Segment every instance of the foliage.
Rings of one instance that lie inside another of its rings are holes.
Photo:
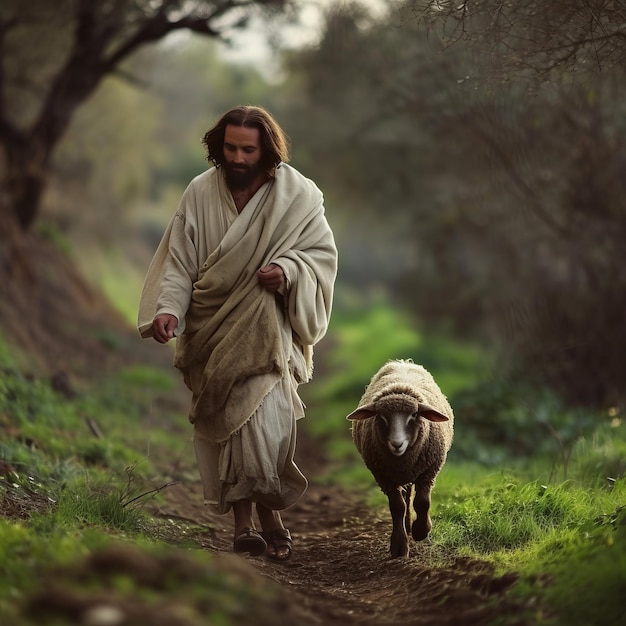
[[[615,506],[624,487],[623,480],[616,492],[608,495],[599,491],[592,495],[570,483],[547,485],[534,481],[525,483],[505,471],[484,479],[480,485],[467,485],[459,481],[458,475],[455,489],[450,492],[444,488],[449,485],[450,478],[442,480],[439,487],[443,493],[437,493],[436,513],[439,521],[435,540],[472,554],[488,555],[498,553],[498,558],[513,559],[512,553],[534,544],[541,544],[540,551],[547,545],[555,544],[572,529],[581,527],[596,514],[599,507]]]
[[[124,368],[114,376],[85,387],[71,397],[56,391],[48,381],[22,373],[0,340],[0,499],[0,622],[21,626],[45,623],[72,624],[86,611],[85,597],[107,598],[107,606],[121,606],[134,620],[132,610],[140,610],[139,623],[151,622],[151,613],[176,624],[178,606],[185,606],[186,624],[245,624],[250,605],[255,604],[254,619],[261,624],[271,624],[275,614],[271,589],[253,585],[234,568],[223,567],[204,551],[177,550],[175,546],[184,547],[186,532],[177,522],[175,538],[169,526],[150,515],[146,505],[177,481],[168,475],[155,474],[153,459],[177,476],[191,470],[193,461],[180,455],[179,446],[186,442],[180,431],[189,427],[184,415],[172,420],[166,409],[158,409],[158,393],[174,393],[173,373],[140,366]],[[163,594],[166,590],[169,604],[163,608]]]
[[[0,428],[11,437],[3,436],[0,448],[0,460],[3,470],[0,479],[0,490],[4,495],[4,503],[7,508],[44,511],[38,521],[33,518],[32,525],[42,531],[43,527],[76,529],[83,525],[87,527],[97,526],[139,533],[146,525],[146,518],[140,509],[149,497],[154,497],[167,483],[156,488],[144,475],[154,472],[149,458],[139,459],[137,451],[145,434],[126,429],[127,434],[124,441],[108,433],[105,438],[97,429],[95,415],[109,414],[109,427],[127,423],[128,416],[138,412],[137,400],[130,395],[128,380],[136,389],[146,382],[148,372],[132,369],[121,373],[117,391],[104,383],[95,395],[67,401],[43,381],[29,378],[6,367],[0,388]],[[127,390],[120,395],[121,387]]]
[[[142,471],[153,472],[149,456],[143,457],[136,451],[146,444],[146,435],[139,425],[150,419],[148,407],[154,397],[155,389],[171,390],[173,384],[170,378],[158,371],[139,367],[128,368],[109,380],[102,380],[97,389],[68,398],[54,390],[49,382],[23,374],[10,363],[5,361],[0,386],[0,428],[5,434],[0,445],[0,459],[7,473],[0,484],[15,495],[25,496],[30,492],[41,491],[53,502],[61,501],[61,495],[81,501],[92,502],[98,491],[105,499],[118,492],[121,505],[128,499],[128,486],[132,482],[134,489],[142,489],[139,470],[130,472],[126,468],[136,468],[140,463]],[[123,470],[123,479],[109,483],[112,472]],[[139,426],[127,430],[129,415],[134,416]],[[92,494],[75,491],[82,484]],[[106,426],[101,420],[102,414],[107,416]],[[100,481],[103,474],[108,488]],[[126,432],[122,437],[112,434]],[[150,451],[158,454],[158,448]]]
[[[369,380],[384,363],[391,359],[410,359],[425,366],[432,372],[444,392],[451,396],[478,383],[480,372],[477,363],[485,364],[489,359],[477,345],[469,343],[451,344],[445,337],[424,334],[416,330],[403,312],[390,306],[388,297],[382,289],[361,293],[339,284],[337,298],[329,332],[329,347],[317,360],[324,371],[319,380],[316,373],[315,383],[303,388],[302,393],[308,408],[305,426],[310,432],[329,437],[328,445],[344,448],[350,424],[345,418],[356,406]],[[351,441],[348,450],[352,451]]]
[[[449,458],[437,480],[433,496],[433,527],[429,548],[438,554],[453,552],[496,564],[499,570],[519,572],[520,578],[513,591],[528,608],[528,622],[553,626],[598,622],[617,625],[621,616],[621,589],[625,582],[624,500],[626,496],[626,425],[616,409],[606,414],[566,409],[554,395],[523,384],[511,387],[481,380],[476,373],[487,358],[479,351],[457,344],[458,354],[440,337],[429,337],[426,351],[423,335],[412,330],[408,319],[396,313],[378,311],[388,303],[363,296],[371,306],[363,311],[362,301],[352,293],[354,310],[341,300],[338,314],[333,318],[332,345],[323,365],[334,364],[313,386],[318,392],[311,396],[306,426],[324,441],[329,460],[325,479],[359,492],[385,516],[388,502],[364,465],[350,439],[343,417],[358,401],[362,388],[380,361],[388,356],[418,356],[441,367],[435,378],[445,371],[447,362],[461,375],[450,401],[455,410],[455,440]],[[385,320],[385,334],[375,320]],[[571,588],[585,589],[585,593],[571,594]]]
[[[606,2],[590,3],[585,0],[564,0],[547,3],[540,0],[525,0],[512,3],[503,3],[498,0],[465,0],[460,3],[447,0],[411,0],[402,3],[399,13],[400,21],[417,20],[441,35],[449,47],[461,41],[470,42],[474,53],[491,59],[493,79],[504,80],[515,74],[534,75],[538,80],[566,74],[572,75],[591,73],[608,69],[626,60],[626,48],[623,42],[623,25],[626,19],[626,12],[621,2]]]
[[[572,450],[571,468],[573,473],[590,487],[605,488],[608,484],[609,488],[617,480],[626,475],[626,426],[623,416],[612,416],[611,422],[597,427],[592,434],[579,438],[575,443]]]
[[[590,409],[569,409],[552,393],[529,382],[519,380],[511,381],[495,378],[472,388],[467,388],[454,397],[455,415],[465,430],[466,437],[457,444],[456,458],[479,461],[487,465],[498,465],[507,460],[532,456],[541,456],[553,459],[555,469],[566,479],[568,475],[568,464],[573,448],[580,440],[604,429],[611,430],[611,424],[621,424],[616,418],[617,409],[606,411],[594,411]]]
[[[234,0],[224,3],[210,1],[189,3],[182,0],[168,1],[72,2],[66,1],[53,8],[46,1],[36,0],[26,3],[13,1],[3,3],[0,13],[0,97],[0,147],[3,163],[11,164],[0,171],[1,181],[5,188],[0,216],[6,221],[12,220],[28,231],[36,218],[54,152],[79,107],[92,96],[105,77],[121,70],[122,63],[141,47],[157,41],[174,32],[191,31],[213,39],[227,39],[229,34],[245,26],[251,14],[263,11],[277,17],[291,5],[290,0]],[[119,174],[113,183],[126,178]]]
[[[116,77],[108,77],[89,101],[78,110],[57,148],[52,166],[52,175],[42,208],[46,221],[55,223],[68,237],[80,243],[82,248],[93,247],[94,237],[108,250],[123,230],[129,206],[137,196],[147,197],[151,191],[152,171],[161,168],[166,158],[165,149],[156,140],[162,115],[162,104],[151,89],[147,90]],[[142,74],[147,70],[129,62],[126,72]]]
[[[142,368],[130,368],[121,372],[117,377],[103,380],[96,391],[68,400],[54,390],[48,382],[27,376],[7,366],[0,382],[0,426],[12,434],[0,444],[1,458],[13,466],[20,475],[36,477],[55,481],[75,471],[82,472],[83,465],[105,468],[133,465],[142,460],[137,451],[145,440],[145,432],[133,431],[122,439],[111,438],[108,433],[112,429],[123,428],[129,414],[145,414],[144,421],[150,419],[148,407],[157,389],[166,390],[172,388],[172,381],[157,371],[151,372]],[[101,415],[107,415],[106,425],[101,422]],[[105,430],[107,436],[102,435],[101,429]]]
[[[33,624],[77,624],[76,617],[98,623],[112,623],[103,617],[95,621],[100,606],[110,607],[108,614],[127,616],[132,623],[182,623],[193,626],[209,623],[225,626],[238,623],[250,623],[245,613],[254,605],[256,623],[271,625],[273,592],[269,587],[259,588],[249,584],[238,571],[225,569],[221,563],[202,551],[174,551],[166,545],[135,538],[132,545],[91,530],[80,534],[62,529],[47,529],[45,535],[38,535],[25,525],[0,521],[0,561],[12,564],[9,577],[3,576],[3,592],[0,596],[0,616],[16,626],[29,626]],[[22,611],[16,612],[10,601],[11,596],[25,597]],[[95,598],[91,607],[87,600],[90,596]]]
[[[3,608],[7,612],[10,599],[32,590],[37,584],[36,577],[32,576],[34,571],[46,568],[52,563],[63,564],[83,556],[87,550],[99,547],[106,541],[102,536],[91,533],[83,535],[78,542],[76,534],[61,530],[46,529],[45,534],[38,534],[18,521],[12,521],[2,518],[0,522],[0,562],[4,565],[0,571],[3,580],[2,591],[0,598],[0,616]]]
[[[557,618],[549,620],[549,624],[570,624],[574,626],[584,626],[595,622],[600,614],[603,624],[619,625],[623,620],[623,604],[619,590],[624,588],[626,565],[626,508],[622,506],[610,513],[605,513],[597,517],[584,528],[584,532],[577,535],[571,545],[559,559],[549,558],[546,567],[548,573],[561,584],[547,584],[542,595],[550,606],[556,607]],[[570,593],[572,589],[576,590],[575,594]]]
[[[289,65],[300,88],[298,103],[285,111],[295,144],[309,146],[309,169],[322,186],[333,189],[333,202],[347,211],[341,222],[359,244],[342,248],[343,277],[350,281],[377,280],[387,285],[396,301],[409,308],[424,327],[471,337],[500,350],[503,372],[554,390],[568,405],[606,409],[623,405],[625,331],[618,312],[624,309],[624,241],[626,222],[623,155],[616,140],[624,131],[624,72],[617,66],[573,80],[564,72],[528,95],[527,84],[518,79],[493,85],[484,79],[488,69],[462,39],[450,48],[434,31],[429,39],[416,18],[399,23],[393,14],[377,23],[349,4],[330,12],[319,46],[291,56]],[[537,3],[505,6],[496,2],[502,11],[525,11]],[[493,7],[493,2],[461,3],[465,7]],[[454,11],[451,3],[441,3],[443,15]]]
[[[493,559],[501,569],[520,571],[522,578],[512,593],[533,598],[537,608],[527,617],[532,623],[558,625],[595,623],[599,619],[604,623],[618,625],[622,616],[619,590],[625,583],[623,563],[626,558],[626,544],[624,540],[624,501],[626,485],[624,477],[609,485],[591,488],[583,486],[588,477],[563,483],[545,484],[535,480],[526,483],[520,478],[526,471],[505,472],[484,477],[481,482],[463,480],[462,467],[445,468],[436,487],[433,541],[437,544],[452,546],[473,557]],[[578,589],[581,593],[572,594],[571,589]]]

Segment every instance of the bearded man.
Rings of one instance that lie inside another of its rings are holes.
[[[298,385],[311,380],[313,347],[325,334],[329,323],[337,265],[337,252],[332,232],[326,220],[322,194],[315,184],[289,165],[287,137],[272,116],[261,107],[239,106],[227,112],[202,138],[213,166],[192,180],[166,230],[148,270],[139,305],[138,328],[142,337],[152,337],[162,344],[177,336],[174,360],[192,394],[189,418],[193,426],[194,448],[206,502],[222,514],[234,511],[234,552],[285,560],[291,556],[293,546],[290,531],[284,527],[280,512],[297,502],[307,488],[307,480],[294,462],[297,420],[304,417],[304,406],[297,393]],[[255,508],[260,527],[258,531],[252,517]]]

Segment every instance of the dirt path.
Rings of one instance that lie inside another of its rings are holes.
[[[457,626],[488,623],[498,614],[516,615],[515,608],[505,592],[514,578],[495,578],[487,565],[449,556],[441,566],[442,558],[427,542],[413,546],[410,558],[391,560],[388,555],[389,516],[385,511],[380,518],[353,495],[315,483],[321,463],[311,442],[299,439],[299,463],[312,484],[300,503],[284,513],[284,521],[293,533],[295,551],[291,561],[279,564],[260,558],[244,560],[232,555],[232,528],[230,517],[211,516],[201,501],[201,488],[188,449],[185,453],[185,469],[177,468],[184,477],[180,484],[164,491],[155,514],[173,520],[172,533],[184,532],[175,520],[193,523],[194,541],[204,548],[274,582],[284,609],[263,623],[290,626],[388,625]],[[2,276],[9,295],[0,304],[0,313],[6,336],[11,337],[24,353],[31,353],[54,373],[83,377],[86,371],[92,378],[135,362],[159,364],[171,372],[171,354],[153,342],[137,342],[137,337],[99,294],[90,290],[68,260],[52,244],[32,235],[23,245],[33,250],[24,256],[38,261],[27,273]],[[86,558],[86,563],[54,569],[41,579],[41,592],[24,602],[27,610],[37,617],[33,623],[42,624],[61,618],[72,624],[121,624],[167,626],[192,623],[176,614],[176,603],[164,598],[164,605],[129,601],[119,594],[97,590],[89,593],[78,584],[93,574],[100,580],[118,571],[127,575],[135,572],[139,586],[147,580],[159,583],[164,565],[127,547]],[[185,413],[189,397],[177,399],[170,393],[152,400],[164,406],[163,426],[170,427],[171,414]],[[3,515],[20,519],[43,503],[33,500],[27,509],[5,497]],[[98,622],[89,608],[109,610]],[[109,350],[103,337],[116,337],[116,350]],[[323,372],[323,345],[316,366],[316,372]],[[72,309],[76,324],[67,326],[67,310]],[[41,327],[40,311],[46,310],[46,328]],[[171,475],[171,467],[165,467],[163,475]],[[507,619],[507,626],[515,624],[515,618]]]
[[[288,613],[297,620],[296,626],[323,625],[392,625],[449,626],[489,624],[497,615],[509,614],[508,624],[514,624],[516,610],[505,594],[516,578],[513,574],[496,578],[490,565],[450,555],[436,554],[428,541],[411,545],[411,555],[406,559],[390,559],[388,551],[390,520],[387,511],[374,512],[355,496],[335,487],[317,484],[313,481],[300,503],[283,513],[284,524],[291,530],[294,542],[294,555],[286,563],[276,563],[263,557],[244,559],[260,573],[278,583]],[[233,532],[230,516],[212,516],[200,501],[200,484],[186,483],[172,488],[167,495],[167,504],[159,511],[159,515],[171,515],[212,528],[194,538],[200,545],[211,552],[225,555],[231,553]]]

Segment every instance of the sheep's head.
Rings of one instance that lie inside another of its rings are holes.
[[[421,426],[421,418],[434,422],[448,421],[448,417],[432,407],[407,394],[391,394],[380,397],[372,403],[359,407],[346,418],[352,420],[375,419],[376,431],[380,440],[394,456],[402,456],[410,446],[414,444],[418,436]]]

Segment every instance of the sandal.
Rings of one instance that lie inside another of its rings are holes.
[[[266,552],[268,558],[279,561],[284,561],[290,558],[292,553],[293,547],[292,539],[289,530],[285,528],[280,528],[270,531],[263,531],[260,534],[267,544],[273,548],[273,552]],[[283,551],[286,549],[285,553],[279,553],[279,551]]]
[[[245,528],[234,538],[233,549],[235,553],[249,553],[250,556],[259,556],[265,553],[267,548],[266,542],[259,532],[251,528]]]

